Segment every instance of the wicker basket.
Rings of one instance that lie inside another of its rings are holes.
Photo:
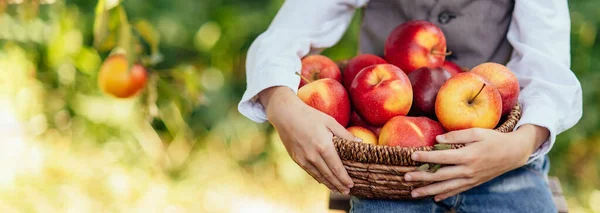
[[[423,163],[412,161],[411,154],[416,151],[430,151],[434,149],[434,146],[412,147],[396,147],[375,145],[350,141],[335,136],[333,140],[336,149],[348,173],[354,182],[354,186],[350,191],[350,195],[364,198],[381,199],[394,199],[411,200],[420,198],[413,198],[410,194],[411,190],[430,184],[431,182],[404,181],[403,177],[406,172],[415,171]],[[521,117],[521,108],[517,104],[508,115],[495,130],[501,132],[511,132]],[[343,69],[346,62],[342,61],[337,64]],[[451,148],[459,148],[463,145],[452,145]]]

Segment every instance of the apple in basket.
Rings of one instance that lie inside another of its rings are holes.
[[[396,27],[389,35],[385,43],[384,50],[384,57],[386,61],[397,66],[408,74],[421,67],[438,67],[443,65],[446,55],[446,39],[441,29],[433,23],[422,20],[415,20],[406,22]]]
[[[346,129],[353,134],[355,136],[361,139],[363,143],[374,144],[372,145],[377,145],[377,136],[371,131],[363,127],[357,126],[353,126]]]
[[[353,81],[349,91],[353,105],[358,114],[368,123],[377,126],[382,125],[393,117],[400,115],[406,115],[410,109],[413,98],[412,88],[409,80],[406,74],[399,68],[390,64],[379,64],[367,67],[360,71]]]
[[[355,57],[348,61],[348,63],[345,68],[343,74],[342,78],[342,82],[345,88],[349,90],[352,82],[356,75],[363,69],[369,66],[379,64],[384,64],[388,63],[385,60],[378,56],[370,54],[362,54]]]
[[[438,92],[440,88],[451,75],[448,71],[440,67],[436,68],[422,67],[409,74],[408,76],[412,85],[413,91],[413,103],[411,109],[410,115],[426,116],[431,118],[435,118],[435,103]]]
[[[486,62],[475,67],[470,71],[481,76],[492,85],[496,87],[502,99],[502,116],[509,114],[513,107],[517,104],[520,88],[517,77],[506,67],[503,65],[491,62]]]
[[[308,81],[314,81],[325,78],[330,78],[340,82],[342,77],[341,73],[337,64],[327,57],[322,55],[311,55],[304,57],[301,61],[302,66],[301,70],[301,74],[304,78],[300,82],[299,88],[303,87],[304,85],[308,84]]]
[[[383,127],[378,141],[379,145],[396,146],[408,147],[431,146],[435,145],[436,143],[435,137],[446,132],[440,123],[426,117],[419,117],[397,116],[387,122]]]
[[[495,127],[498,123],[500,119],[502,110],[502,99],[497,89],[482,77],[471,72],[464,72],[452,77],[445,82],[440,89],[436,98],[435,107],[435,112],[438,119],[445,129],[449,131],[472,128],[486,128],[490,129]]]
[[[349,126],[357,126],[365,128],[369,130],[374,133],[375,133],[376,136],[379,136],[380,131],[382,127],[380,126],[375,126],[367,123],[355,112],[357,111],[352,111],[350,119]]]
[[[455,75],[463,72],[463,69],[459,66],[453,62],[445,60],[442,66],[443,70],[444,69],[450,73],[453,77]]]
[[[298,95],[300,99],[308,105],[334,118],[337,122],[343,126],[347,126],[350,118],[350,101],[347,92],[344,88],[341,83],[333,79],[328,78],[324,78],[312,82],[306,79],[309,83],[298,90]]]

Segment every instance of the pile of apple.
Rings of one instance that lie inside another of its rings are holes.
[[[520,89],[517,79],[509,69],[500,64],[489,62],[478,65],[470,70],[464,69],[453,63],[445,60],[447,53],[446,40],[441,29],[432,23],[425,21],[411,21],[400,25],[391,32],[385,44],[384,59],[370,54],[359,55],[349,60],[342,75],[336,63],[323,55],[311,55],[302,59],[301,81],[299,87],[298,95],[306,104],[329,115],[366,143],[381,145],[410,147],[431,146],[436,143],[435,137],[446,132],[470,128],[493,128],[497,126],[501,118],[507,115],[516,104]]]

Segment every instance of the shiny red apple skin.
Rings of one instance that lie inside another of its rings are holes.
[[[409,80],[405,73],[399,68],[390,64],[379,64],[370,66],[360,71],[353,81],[349,92],[354,108],[363,119],[370,124],[377,126],[381,126],[391,118],[400,115],[406,115],[410,109],[412,102],[412,88]]]
[[[436,120],[435,111],[435,103],[438,92],[440,88],[452,75],[446,70],[440,67],[434,68],[422,67],[409,74],[408,77],[412,85],[413,91],[413,102],[410,114],[418,116],[426,116]]]
[[[408,74],[421,67],[438,67],[443,65],[446,55],[446,39],[441,29],[433,23],[422,20],[415,20],[406,22],[396,27],[390,34],[385,42],[384,51],[384,58],[387,62],[397,66]]]
[[[347,91],[345,89],[338,81],[327,78],[317,80],[306,85],[298,90],[298,95],[301,100],[308,105],[332,117],[341,125],[345,127],[347,126],[350,119],[350,102]]]
[[[369,130],[369,129],[359,126],[350,126],[352,127],[348,127],[347,130],[352,133],[355,137],[357,137],[361,139],[363,143],[374,144],[372,145],[377,145],[378,138],[377,138],[376,134]]]
[[[455,75],[463,72],[463,69],[455,63],[447,60],[443,62],[442,68],[444,69],[450,73],[453,77]]]
[[[361,70],[369,66],[379,64],[386,64],[386,61],[380,57],[372,54],[362,54],[355,57],[350,60],[349,61],[344,70],[342,77],[342,82],[345,88],[349,89],[354,78]]]
[[[497,125],[500,119],[502,111],[502,100],[497,88],[491,84],[482,77],[472,72],[464,72],[451,77],[439,89],[435,104],[435,112],[439,121],[447,131],[452,131],[473,128],[481,128],[492,129]]]
[[[375,126],[368,123],[363,120],[356,112],[357,111],[352,111],[350,121],[348,125],[349,126],[359,126],[367,129],[371,131],[377,135],[378,136],[379,136],[382,126]]]
[[[367,123],[359,116],[356,111],[352,111],[351,114],[350,120],[349,122],[349,126],[358,126],[365,127],[371,125]]]
[[[476,66],[470,71],[481,76],[498,89],[499,92],[502,98],[502,115],[504,116],[510,113],[513,107],[517,104],[520,91],[520,86],[517,78],[510,69],[505,66],[501,64],[491,62],[487,62]]]
[[[397,116],[386,123],[381,131],[378,142],[379,145],[409,147],[432,146],[437,143],[435,137],[438,135],[446,133],[446,131],[441,124],[427,117],[419,117]]]
[[[342,77],[341,72],[339,68],[336,63],[327,57],[322,55],[311,55],[304,57],[301,61],[302,66],[301,71],[301,75],[308,79],[310,82],[315,81],[320,79],[327,78],[333,79],[341,83]],[[300,88],[308,83],[302,78],[298,87]]]

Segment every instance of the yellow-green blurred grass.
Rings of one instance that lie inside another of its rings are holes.
[[[63,136],[54,129],[49,129],[36,137],[30,137],[24,134],[17,134],[0,144],[4,163],[0,168],[0,203],[4,212],[14,211],[55,212],[154,212],[245,212],[317,212],[325,210],[325,191],[290,160],[281,145],[275,144],[273,152],[278,156],[275,166],[267,165],[257,165],[249,171],[240,167],[231,155],[240,153],[233,149],[229,150],[223,144],[224,136],[218,133],[210,134],[206,139],[211,141],[207,147],[194,151],[178,178],[172,178],[166,168],[143,152],[139,151],[138,143],[145,143],[137,140],[116,139],[100,144],[77,137]]]
[[[128,150],[124,147],[119,147],[121,142],[109,142],[102,146],[93,145],[85,146],[61,146],[56,143],[67,138],[44,138],[44,140],[23,141],[24,144],[13,147],[3,147],[13,151],[13,156],[20,160],[10,167],[3,166],[0,173],[4,177],[12,176],[14,178],[3,178],[1,182],[0,199],[4,208],[21,211],[30,210],[37,212],[200,212],[319,212],[325,210],[325,191],[311,180],[286,157],[282,159],[282,164],[287,166],[263,169],[264,174],[251,175],[237,166],[226,153],[221,150],[225,147],[211,147],[201,152],[195,153],[181,176],[176,180],[168,176],[160,167],[145,156],[132,153],[123,153],[137,158],[134,166],[118,160],[123,156],[115,156],[114,149]],[[284,173],[288,175],[281,178],[276,177]]]

